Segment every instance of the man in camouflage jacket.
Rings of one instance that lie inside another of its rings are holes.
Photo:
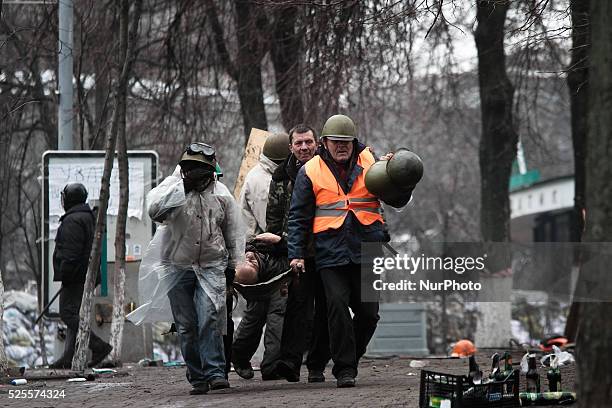
[[[311,246],[311,252],[305,261],[307,272],[291,283],[286,307],[281,346],[281,357],[277,364],[277,374],[291,382],[299,382],[299,373],[304,351],[309,348],[307,364],[309,371],[308,382],[321,382],[325,380],[323,373],[326,365],[330,358],[326,303],[321,281],[314,264],[314,253]],[[282,237],[282,241],[286,242],[289,211],[294,182],[299,169],[317,153],[317,133],[310,127],[302,124],[294,127],[289,133],[291,154],[285,162],[279,166],[273,174],[270,186],[266,216],[267,231]],[[313,301],[314,303],[314,321],[313,318]]]

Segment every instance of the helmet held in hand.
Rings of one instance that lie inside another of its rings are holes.
[[[407,149],[401,148],[394,153],[387,166],[387,172],[393,183],[399,188],[403,190],[408,190],[413,188],[419,182],[423,175],[423,163],[419,156]]]

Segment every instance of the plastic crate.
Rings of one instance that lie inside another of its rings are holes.
[[[517,369],[506,381],[498,381],[485,384],[472,385],[467,376],[442,373],[422,370],[421,374],[419,408],[435,408],[440,407],[443,400],[450,400],[451,408],[481,408],[514,407],[520,406],[519,397],[519,373]]]

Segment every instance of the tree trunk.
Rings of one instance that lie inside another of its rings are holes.
[[[126,128],[127,82],[120,84],[124,87],[117,89],[118,135],[118,146],[117,153],[119,172],[119,181],[120,189],[119,206],[116,226],[115,245],[114,293],[113,304],[113,314],[110,337],[110,343],[113,348],[110,358],[116,366],[121,366],[121,350],[125,317],[125,250],[126,226],[129,195],[129,172],[127,151]],[[126,15],[126,20],[129,10],[129,4],[124,3],[122,13]],[[128,51],[121,49],[122,53]]]
[[[206,7],[214,40],[214,45],[220,59],[220,63],[228,74],[236,81],[243,120],[245,138],[244,142],[247,143],[251,128],[255,127],[260,129],[267,130],[267,121],[265,109],[263,87],[261,73],[261,62],[268,49],[268,44],[262,41],[260,34],[268,29],[268,25],[265,15],[260,5],[252,4],[250,0],[234,0],[235,18],[235,28],[237,40],[237,55],[234,62],[225,43],[223,26],[219,21],[217,8],[214,0],[206,0]]]
[[[125,239],[128,203],[129,197],[129,174],[127,153],[125,135],[125,104],[123,107],[124,111],[119,138],[118,158],[120,187],[120,193],[119,208],[116,227],[115,246],[114,292],[113,305],[113,314],[110,337],[110,343],[113,348],[111,355],[111,359],[117,367],[121,365],[121,349],[125,316]]]
[[[575,192],[573,218],[571,225],[571,240],[576,242],[581,241],[584,225],[583,212],[585,208],[585,172],[588,105],[588,53],[590,44],[589,31],[589,0],[570,0],[572,23],[572,40],[571,61],[567,77],[567,84],[569,89],[571,110],[571,122],[574,157],[574,168]],[[579,303],[575,302],[571,305],[566,325],[565,334],[571,341],[575,341],[578,325]],[[574,264],[579,262],[579,253],[575,252]]]
[[[95,125],[89,134],[88,143],[88,148],[94,150],[98,149],[101,145],[100,141],[104,139],[108,112],[108,102],[110,94],[109,89],[110,89],[108,69],[104,66],[109,62],[96,59],[94,62],[94,67],[96,78],[94,93]]]
[[[101,185],[99,208],[89,265],[86,278],[80,313],[80,320],[76,351],[73,358],[72,367],[73,371],[81,371],[85,369],[86,363],[86,352],[88,347],[90,334],[90,318],[92,306],[92,298],[96,276],[99,270],[101,259],[101,247],[106,221],[106,214],[108,207],[110,178],[113,166],[115,147],[118,132],[120,99],[117,94],[115,101],[115,107],[111,129],[106,141],[104,167]],[[120,54],[124,56],[122,63],[122,68],[117,89],[126,89],[135,54],[135,48],[138,31],[138,27],[142,6],[142,0],[136,0],[133,15],[132,28],[128,37],[128,17],[125,12],[121,12],[120,33],[120,49],[127,51]],[[128,0],[119,0],[123,11],[128,3]]]
[[[479,157],[481,176],[481,233],[484,242],[510,242],[509,220],[510,216],[509,195],[509,183],[512,163],[516,156],[518,137],[513,121],[513,100],[514,88],[506,73],[504,46],[504,25],[510,1],[488,0],[477,0],[477,18],[478,24],[475,35],[478,57],[479,88],[480,92],[482,129]],[[509,302],[481,303],[480,317],[476,335],[476,344],[482,347],[506,345],[510,337],[511,306]],[[496,273],[510,268],[509,256],[500,253],[489,272]],[[483,289],[490,285],[497,286],[497,280],[506,278],[488,278],[483,281]]]
[[[612,2],[591,0],[590,21],[591,47],[589,51],[589,92],[586,170],[586,211],[587,217],[585,240],[599,249],[598,256],[592,256],[581,271],[578,286],[589,288],[588,294],[595,299],[600,298],[609,299],[612,292],[612,282],[609,271],[610,237],[612,233],[612,164],[610,157],[612,150],[612,98],[612,28],[610,24],[612,17]],[[600,408],[612,406],[612,371],[610,367],[612,336],[612,325],[609,320],[612,313],[612,302],[594,301],[580,304],[581,312],[577,339],[578,395],[579,407]]]
[[[265,24],[265,17],[262,12],[245,0],[235,0],[236,20],[236,31],[238,43],[238,48],[236,62],[236,78],[243,119],[245,138],[245,145],[252,127],[267,130],[268,126],[265,109],[263,87],[261,73],[261,61],[267,50],[266,46],[259,37],[259,29]]]
[[[101,141],[105,140],[111,87],[110,80],[110,76],[111,58],[94,58],[93,63],[93,68],[95,75],[94,102],[94,116],[95,126],[90,130],[88,142],[88,148],[94,150],[101,148]],[[103,26],[110,26],[111,31],[115,33],[118,29],[112,17],[113,13],[112,7],[102,2],[95,2],[94,6],[98,15],[99,23]],[[98,55],[112,55],[112,43],[103,46]],[[109,36],[102,34],[93,38],[98,41],[103,41],[108,40]]]
[[[3,376],[6,372],[8,366],[3,337],[3,323],[4,303],[3,298],[4,292],[4,288],[2,276],[2,265],[0,262],[0,376]],[[2,111],[0,111],[0,118],[4,121],[6,121],[9,113],[4,111],[5,107],[2,103]],[[4,158],[6,153],[8,153],[8,147],[2,146],[0,144],[0,157]],[[1,222],[1,216],[0,218],[0,253],[2,249],[3,234]],[[0,19],[4,18],[2,11],[3,7],[2,0],[0,0]],[[0,172],[4,177],[4,171]],[[5,161],[3,159],[3,167]]]
[[[4,305],[3,298],[4,292],[4,288],[2,276],[2,271],[0,268],[0,376],[3,376],[7,369],[8,365],[7,358],[5,352],[5,347],[3,339],[3,321]]]
[[[282,7],[276,12],[275,24],[272,35],[271,55],[274,69],[276,86],[281,112],[281,121],[287,131],[297,124],[304,122],[304,109],[302,97],[300,71],[302,49],[301,44],[301,36],[296,30],[298,23],[297,18],[298,10],[296,6]]]
[[[571,61],[567,77],[567,83],[570,94],[572,136],[574,153],[574,176],[575,180],[574,217],[572,236],[573,240],[579,241],[582,234],[584,225],[582,213],[585,207],[585,169],[588,102],[588,76],[589,72],[588,63],[588,55],[590,42],[589,33],[589,0],[570,0],[572,23],[572,40]]]

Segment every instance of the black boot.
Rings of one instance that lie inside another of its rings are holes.
[[[89,348],[92,350],[92,358],[87,364],[88,367],[94,367],[104,360],[104,359],[112,350],[112,346],[101,339],[91,331],[90,334]]]
[[[49,369],[70,369],[72,365],[72,361],[75,350],[75,347],[77,332],[66,327],[66,336],[65,340],[64,351],[61,357],[57,359],[54,363],[49,365]]]

